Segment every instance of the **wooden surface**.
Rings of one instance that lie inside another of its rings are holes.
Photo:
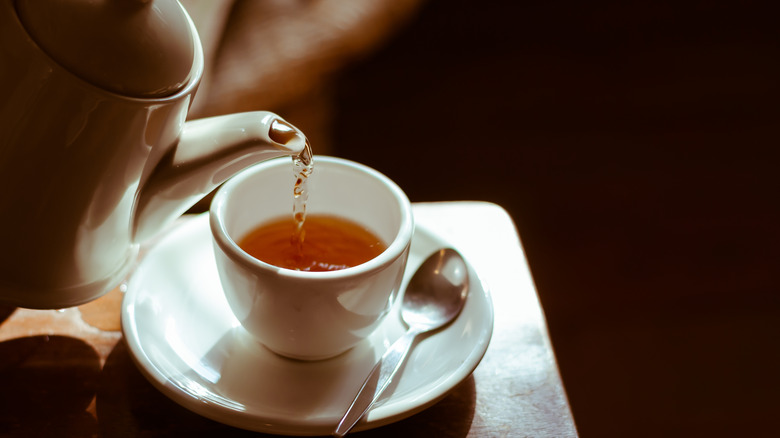
[[[168,399],[147,382],[135,365],[122,339],[119,317],[122,293],[118,288],[101,299],[80,307],[62,310],[0,309],[0,437],[54,436],[153,437],[174,436],[258,436],[253,433],[225,426],[194,414]],[[485,356],[475,372],[436,405],[407,419],[378,429],[362,432],[358,436],[476,436],[577,436],[547,332],[544,318],[513,223],[505,211],[496,205],[484,203],[436,203],[414,205],[417,221],[434,224],[438,235],[450,242],[466,256],[491,293],[495,312],[493,336]]]

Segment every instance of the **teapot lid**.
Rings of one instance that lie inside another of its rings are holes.
[[[16,6],[20,21],[37,44],[53,59],[71,72],[94,85],[122,95],[143,98],[156,98],[168,96],[181,89],[191,78],[195,53],[194,38],[198,38],[183,7],[175,0],[16,0]]]

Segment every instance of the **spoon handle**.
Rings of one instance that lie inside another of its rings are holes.
[[[383,391],[387,388],[406,357],[414,339],[421,331],[410,328],[402,337],[395,341],[373,368],[349,408],[344,415],[333,434],[336,437],[342,437],[347,434],[358,421],[363,417],[379,398]]]

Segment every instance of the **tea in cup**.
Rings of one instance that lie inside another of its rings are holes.
[[[223,185],[214,197],[210,212],[210,222],[219,277],[230,308],[243,327],[267,348],[283,356],[307,360],[323,359],[343,353],[371,334],[390,311],[401,286],[413,230],[413,219],[408,198],[398,186],[384,175],[364,165],[340,158],[317,156],[313,171],[307,182],[310,195],[306,204],[306,218],[298,240],[294,237],[297,224],[293,217],[292,189],[295,179],[290,158],[269,160],[243,171]]]

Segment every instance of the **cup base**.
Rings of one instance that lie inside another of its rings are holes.
[[[258,340],[255,339],[255,342],[264,348],[278,356],[287,359],[305,362],[311,362],[322,361],[334,358],[346,353],[352,349],[354,345],[347,348],[336,353],[332,354],[311,356],[312,355],[300,355],[298,354],[280,351],[272,348]]]

